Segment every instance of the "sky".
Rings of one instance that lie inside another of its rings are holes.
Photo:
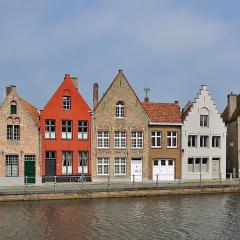
[[[3,100],[6,86],[11,84],[16,85],[19,95],[41,110],[63,80],[65,74],[68,73],[79,78],[79,91],[92,108],[92,84],[98,81],[100,88],[100,98],[115,77],[119,69],[123,69],[125,75],[141,100],[144,98],[144,88],[150,88],[150,101],[159,102],[172,102],[178,99],[182,107],[190,100],[194,100],[202,84],[207,84],[213,98],[221,112],[227,104],[227,95],[231,92],[240,93],[240,1],[226,0],[147,0],[70,0],[43,0],[39,1],[25,0],[0,0],[0,86],[1,100]]]

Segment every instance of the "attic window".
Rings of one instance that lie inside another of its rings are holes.
[[[13,114],[17,114],[17,104],[14,100],[13,102],[12,100],[10,108],[10,113]]]
[[[120,101],[118,101],[116,105],[116,118],[124,118],[125,113],[124,112],[124,102]]]
[[[63,96],[63,109],[66,110],[70,110],[71,108],[71,97],[69,96]]]

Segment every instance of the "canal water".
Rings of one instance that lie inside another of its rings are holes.
[[[178,239],[240,239],[240,194],[210,194],[208,195],[176,196],[162,197],[110,199],[79,200],[57,201],[14,202],[0,203],[0,240],[12,239],[21,240],[44,240],[53,239],[60,240],[111,239],[115,240],[120,239]]]

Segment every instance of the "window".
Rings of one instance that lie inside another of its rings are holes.
[[[97,161],[97,174],[100,175],[108,175],[109,173],[109,158],[104,158],[104,157],[102,158],[98,158]]]
[[[188,158],[188,172],[194,172],[194,158]]]
[[[54,151],[46,151],[45,155],[45,159],[48,160],[56,160],[56,152]]]
[[[124,118],[124,114],[125,116],[124,111],[124,103],[122,101],[118,101],[120,102],[117,102],[116,107],[116,118]]]
[[[126,148],[126,132],[124,132],[116,131],[114,134],[114,147],[117,148]]]
[[[159,131],[153,131],[151,134],[151,147],[154,148],[160,148],[161,146],[161,132]]]
[[[202,158],[199,157],[195,158],[188,158],[188,172],[195,173],[201,173],[208,172],[208,158],[204,158],[204,157]]]
[[[17,114],[17,103],[14,101],[12,101],[10,107],[10,113],[13,114]]]
[[[63,120],[62,123],[62,139],[72,139],[72,121],[70,120]]]
[[[188,138],[188,147],[197,147],[197,136],[195,135],[189,135]]]
[[[167,131],[167,147],[170,148],[177,148],[177,132],[173,131],[169,131],[168,133]]]
[[[6,159],[5,172],[6,177],[18,177],[19,175],[19,159],[18,155],[6,155]]]
[[[55,120],[46,120],[45,123],[45,138],[48,139],[55,139],[56,135],[56,125]]]
[[[142,148],[143,146],[143,132],[139,131],[135,132],[132,132],[131,135],[131,147],[134,148]]]
[[[73,174],[72,173],[72,152],[70,151],[63,151],[62,154],[62,174],[69,175]]]
[[[24,158],[25,161],[35,161],[35,155],[25,155]]]
[[[208,127],[208,119],[209,121],[208,117],[210,116],[206,115],[200,115],[200,126],[204,127]]]
[[[88,139],[88,121],[78,121],[78,139]]]
[[[80,151],[78,154],[78,173],[81,174],[88,174],[88,152],[86,151]]]
[[[166,160],[161,160],[161,166],[166,166]]]
[[[109,148],[109,132],[105,131],[100,131],[102,132],[97,132],[97,144],[98,148]]]
[[[124,158],[115,158],[115,164],[114,168],[115,170],[114,174],[117,175],[126,175],[126,159]]]
[[[69,96],[63,96],[62,101],[63,99],[63,109],[66,110],[70,110],[71,108],[71,97]]]
[[[219,148],[220,148],[221,144],[220,146],[220,141],[221,137],[219,136],[213,136],[212,139],[212,147]]]
[[[7,140],[19,141],[20,139],[20,126],[18,125],[7,125]]]
[[[209,145],[209,137],[207,136],[200,136],[200,147],[208,147]]]

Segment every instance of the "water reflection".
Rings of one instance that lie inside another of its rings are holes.
[[[44,239],[115,239],[204,239],[239,239],[240,233],[240,224],[238,220],[240,216],[240,194],[218,194],[214,195],[178,196],[147,198],[102,199],[90,200],[52,201],[20,202],[12,202],[0,203],[0,239],[40,240]]]

